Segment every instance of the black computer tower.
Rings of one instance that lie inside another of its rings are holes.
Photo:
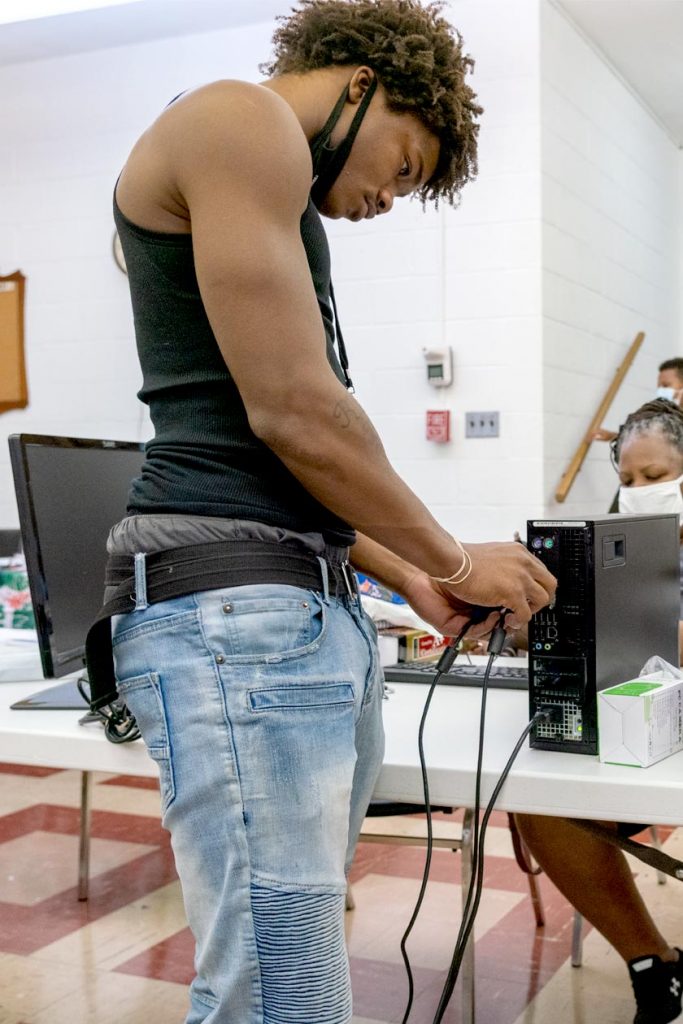
[[[537,520],[527,522],[527,546],[559,580],[555,602],[532,617],[529,626],[529,692],[531,716],[541,707],[557,706],[552,719],[536,723],[530,737],[531,747],[589,754],[598,754],[597,692],[637,676],[649,656],[658,655],[674,665],[679,665],[678,624],[680,617],[680,531],[678,514],[638,515],[612,514],[583,519]]]

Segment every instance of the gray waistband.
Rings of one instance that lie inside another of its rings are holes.
[[[107,552],[114,555],[133,554],[140,552],[150,553],[198,544],[230,540],[261,540],[297,546],[307,552],[336,561],[344,561],[348,556],[348,549],[328,546],[321,533],[300,533],[254,521],[187,515],[166,514],[162,515],[135,515],[126,517],[111,529],[107,543]]]

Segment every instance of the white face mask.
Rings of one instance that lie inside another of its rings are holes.
[[[662,386],[657,388],[656,393],[657,398],[665,399],[670,401],[674,401],[676,392],[674,388],[670,387],[664,387]]]
[[[644,486],[632,487],[621,486],[619,490],[619,513],[641,514],[678,513],[679,517],[683,512],[683,495],[681,491],[681,482],[683,482],[683,474],[676,479]]]

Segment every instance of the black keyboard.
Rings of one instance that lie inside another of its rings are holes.
[[[431,683],[436,673],[436,662],[427,664],[415,663],[404,663],[383,667],[386,684],[399,683]],[[506,666],[502,660],[493,664],[488,684],[492,688],[528,690],[528,669],[522,666]],[[486,665],[455,664],[450,671],[441,676],[438,685],[475,686],[482,687]]]

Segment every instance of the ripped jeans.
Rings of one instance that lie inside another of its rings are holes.
[[[346,876],[357,836],[384,754],[381,715],[382,682],[373,627],[354,598],[325,599],[318,593],[284,585],[251,585],[194,594],[159,603],[114,619],[114,653],[119,692],[138,721],[145,742],[160,771],[163,823],[170,833],[187,915],[197,945],[188,1024],[349,1024],[352,1015],[349,970],[344,935]]]

